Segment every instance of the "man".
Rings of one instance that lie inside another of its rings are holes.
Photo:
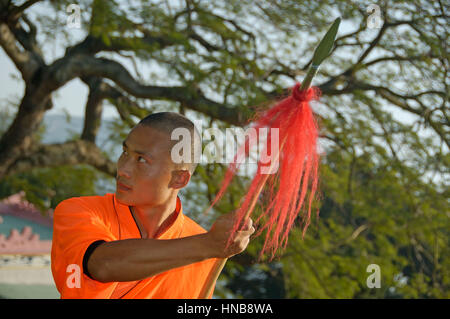
[[[54,228],[52,248],[52,272],[57,287],[63,298],[197,298],[217,258],[226,258],[241,252],[247,247],[250,235],[255,231],[250,218],[245,226],[232,240],[232,244],[226,245],[233,222],[233,213],[219,217],[208,232],[183,214],[178,192],[187,185],[195,169],[197,160],[179,163],[173,160],[171,151],[176,141],[171,140],[171,133],[178,128],[188,129],[192,137],[191,152],[195,153],[195,146],[201,145],[198,133],[193,123],[183,116],[168,111],[149,115],[133,128],[123,143],[123,152],[117,162],[116,193],[103,196],[71,198],[60,203],[54,211]]]

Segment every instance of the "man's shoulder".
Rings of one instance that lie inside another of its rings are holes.
[[[88,209],[106,209],[109,203],[111,203],[114,199],[112,194],[109,193],[104,195],[74,197],[66,199],[60,202],[56,207],[55,212],[69,209],[73,208],[77,209],[81,208]]]

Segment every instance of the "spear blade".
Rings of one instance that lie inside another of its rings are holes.
[[[325,58],[329,56],[333,47],[339,26],[341,21],[339,16],[333,23],[317,47],[314,52],[312,62],[310,67],[300,88],[300,90],[305,90],[309,88],[311,84],[313,78],[317,72],[318,68]]]

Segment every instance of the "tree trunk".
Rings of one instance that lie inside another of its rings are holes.
[[[31,92],[27,89],[19,107],[19,110],[13,122],[8,129],[3,135],[0,140],[0,180],[8,173],[8,169],[20,155],[22,155],[32,144],[32,139],[33,133],[35,133],[42,121],[46,110],[51,107],[50,95],[42,97],[36,92]]]

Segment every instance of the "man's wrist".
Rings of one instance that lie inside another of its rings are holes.
[[[215,249],[214,242],[210,237],[209,233],[204,233],[199,235],[198,234],[198,239],[199,245],[198,249],[201,257],[203,259],[218,258],[217,249]]]

